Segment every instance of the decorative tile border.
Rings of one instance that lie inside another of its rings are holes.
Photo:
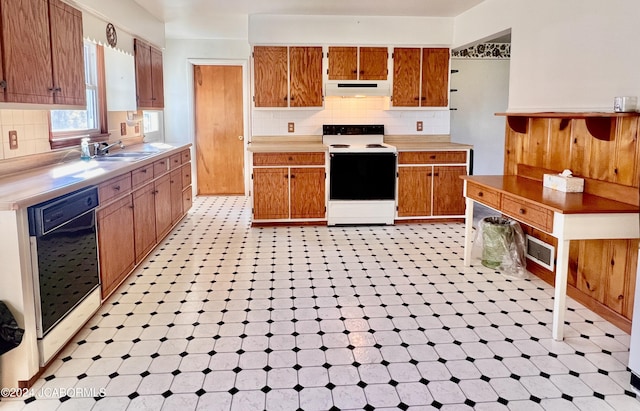
[[[510,59],[510,53],[511,43],[482,43],[460,50],[456,50],[452,51],[451,58],[483,59]]]

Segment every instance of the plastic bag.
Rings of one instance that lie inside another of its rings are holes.
[[[520,226],[516,221],[500,217],[485,217],[479,222],[473,245],[472,253],[472,257],[479,258],[482,264],[489,268],[499,270],[505,274],[520,278],[526,277],[525,244],[525,236]]]
[[[21,342],[25,331],[19,327],[14,317],[4,302],[0,301],[0,356],[18,346]]]

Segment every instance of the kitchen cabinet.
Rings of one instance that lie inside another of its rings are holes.
[[[101,286],[103,300],[112,293],[133,269],[135,265],[134,230],[134,217],[132,196],[129,194],[105,207],[101,207],[96,213],[97,219]]]
[[[255,107],[321,107],[323,103],[322,88],[322,47],[255,46],[253,51],[254,69],[254,101]]]
[[[388,60],[388,49],[385,47],[329,47],[328,60],[328,80],[387,80],[388,74],[387,62]]]
[[[177,169],[170,172],[170,192],[171,214],[171,222],[174,223],[178,221],[183,215],[183,201],[182,194],[183,190],[182,183],[182,169]]]
[[[82,31],[82,16],[80,11],[58,0],[0,0],[0,15],[2,22],[2,39],[3,83],[2,101],[22,103],[75,105],[80,106],[86,105],[86,101]]]
[[[157,236],[159,238],[164,238],[169,232],[171,228],[173,219],[172,208],[171,183],[171,174],[166,174],[155,181],[155,224]]]
[[[400,152],[398,156],[398,175],[397,218],[463,217],[465,210],[465,206],[463,194],[463,182],[459,177],[467,174],[467,160],[468,156],[466,151],[426,151],[422,152]]]
[[[325,218],[326,212],[326,198],[325,194],[326,176],[324,153],[253,153],[253,215],[254,221],[265,220],[321,220]]]
[[[135,259],[136,263],[140,263],[157,243],[156,229],[155,222],[156,218],[155,199],[155,188],[154,183],[150,183],[137,190],[133,193],[134,221],[134,231]]]
[[[448,106],[449,86],[449,58],[450,54],[448,48],[394,48],[393,55],[393,89],[392,102],[394,107],[444,107]]]
[[[164,108],[163,79],[162,52],[149,44],[138,39],[134,39],[136,83],[137,102],[138,108],[157,109]]]

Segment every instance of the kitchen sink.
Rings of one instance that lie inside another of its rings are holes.
[[[112,154],[108,154],[100,156],[95,156],[94,159],[98,161],[136,161],[140,159],[148,157],[154,154],[154,152],[146,151],[142,151],[138,152],[117,152]]]

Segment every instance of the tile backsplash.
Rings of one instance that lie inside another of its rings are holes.
[[[2,135],[0,149],[0,159],[6,159],[51,151],[49,143],[49,115],[47,110],[0,110],[0,128]],[[10,150],[9,133],[12,130],[16,131],[18,140],[18,148],[14,150]]]
[[[326,97],[324,109],[275,110],[263,109],[253,109],[252,116],[252,136],[315,135],[322,135],[322,124],[385,124],[385,134],[392,135],[436,135],[450,134],[450,113],[449,109],[437,110],[388,110],[388,97],[347,98],[337,97]],[[292,121],[295,126],[295,132],[291,133],[287,132],[287,126]],[[417,132],[416,126],[417,121],[423,121],[423,132]]]

